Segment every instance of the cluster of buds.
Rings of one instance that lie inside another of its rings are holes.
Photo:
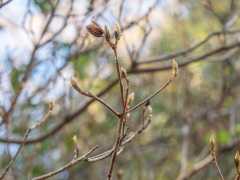
[[[177,62],[173,59],[172,69],[173,77],[176,77],[178,74],[178,66]]]
[[[86,26],[86,27],[89,33],[90,32],[93,36],[98,37],[104,37],[109,43],[111,36],[107,26],[105,24],[104,31],[94,20],[93,22],[94,15],[92,19],[93,20],[91,20],[93,24],[91,25]],[[121,36],[121,31],[118,25],[116,23],[115,26],[115,31],[114,33],[116,41],[119,41]]]

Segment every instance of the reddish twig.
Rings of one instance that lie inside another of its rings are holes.
[[[134,110],[145,103],[159,93],[169,85],[175,77],[174,75],[173,77],[169,79],[165,85],[158,90],[153,94],[138,104],[129,110],[125,112],[128,113]]]
[[[101,99],[96,96],[90,92],[88,92],[89,97],[90,97],[96,100],[102,104],[110,110],[118,117],[120,117],[120,114],[117,112],[109,105]]]
[[[123,108],[122,112],[122,116],[119,120],[117,135],[117,137],[115,143],[113,154],[111,162],[109,171],[108,172],[107,179],[110,180],[112,176],[112,173],[117,154],[118,148],[120,141],[122,125],[123,125],[123,120],[126,106],[126,102],[124,101],[123,92],[123,86],[121,77],[120,73],[120,69],[118,61],[117,51],[117,47],[113,48],[113,49],[115,57],[116,69],[117,67],[118,81],[120,86],[121,98]],[[116,43],[114,44],[117,44],[117,40]]]

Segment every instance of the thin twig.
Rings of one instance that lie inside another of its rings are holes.
[[[126,124],[126,116],[124,115],[126,110],[127,102],[129,87],[129,79],[125,78],[126,84],[125,98],[124,111],[122,112],[122,116],[124,116],[123,119],[122,136],[124,135],[124,132]]]
[[[228,30],[222,30],[214,32],[213,32],[210,34],[203,40],[197,43],[191,47],[177,52],[176,53],[168,54],[151,58],[146,59],[135,62],[138,64],[144,64],[157,62],[175,58],[179,56],[182,56],[191,52],[204,44],[213,37],[217,35],[224,34],[232,34],[239,33],[240,31],[240,29],[235,29],[237,30],[226,31]]]
[[[213,154],[212,152],[212,159],[216,168],[221,179],[221,180],[225,180],[224,179],[222,175],[219,167],[217,163],[216,156],[215,158],[215,153]]]
[[[25,137],[24,137],[20,146],[18,149],[17,153],[15,155],[6,168],[0,178],[0,180],[2,180],[5,176],[11,167],[12,165],[19,153],[27,138],[31,131],[37,128],[46,121],[46,120],[49,116],[51,114],[52,110],[49,109],[49,110],[45,117],[40,121],[31,127],[29,128],[28,129],[25,135]]]
[[[52,176],[64,171],[65,170],[73,166],[82,161],[84,161],[90,163],[96,162],[107,158],[111,156],[114,150],[114,148],[111,149],[105,152],[98,155],[96,155],[92,157],[86,157],[95,150],[99,146],[96,146],[87,153],[86,154],[82,156],[77,159],[71,161],[71,162],[64,166],[56,170],[41,176],[33,178],[32,180],[38,180],[45,179]],[[150,125],[151,121],[151,119],[149,119],[147,123],[143,126],[140,127],[130,138],[123,142],[122,141],[124,139],[121,139],[122,144],[121,142],[121,147],[131,142],[137,135],[141,133]],[[118,155],[123,151],[121,150],[119,150],[117,154]],[[127,133],[127,128],[125,133]]]
[[[90,92],[88,92],[89,97],[90,97],[96,100],[102,104],[110,110],[118,117],[120,117],[120,114],[117,112],[109,105],[101,99],[96,96]]]
[[[64,171],[65,170],[69,168],[82,161],[84,161],[88,162],[89,160],[87,156],[96,150],[99,146],[97,145],[85,154],[82,156],[74,160],[73,160],[69,163],[62,167],[56,170],[44,175],[37,177],[31,179],[34,180],[40,180],[45,179]]]
[[[123,110],[124,108],[124,100],[123,89],[123,85],[120,73],[120,69],[119,64],[117,52],[117,47],[116,47],[112,50],[114,51],[115,61],[117,72],[118,78],[118,82],[120,86],[121,99],[122,105]]]
[[[118,61],[117,50],[117,45],[118,41],[116,40],[113,50],[114,51],[115,61],[118,77],[118,82],[120,86],[121,99],[122,103],[123,110],[122,111],[122,115],[120,119],[119,118],[119,123],[118,128],[117,135],[115,143],[114,150],[110,166],[107,177],[108,180],[110,180],[112,176],[112,173],[116,159],[117,155],[118,147],[120,143],[121,135],[121,131],[123,127],[123,121],[126,109],[127,98],[124,101],[123,88],[122,79],[120,73],[120,69]],[[127,82],[126,97],[127,97],[128,89],[129,84]]]
[[[158,90],[153,94],[138,104],[129,110],[125,112],[128,113],[134,110],[145,103],[156,95],[168,86],[172,81],[175,77],[174,75],[173,77],[169,79],[165,85]]]

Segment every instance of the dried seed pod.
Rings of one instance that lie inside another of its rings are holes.
[[[126,72],[125,68],[121,67],[121,78],[125,78],[123,79],[127,78],[127,70]]]
[[[106,25],[105,24],[104,33],[106,40],[110,40],[110,33]]]
[[[54,108],[55,103],[54,102],[54,101],[52,97],[51,100],[49,103],[49,109],[51,112]]]
[[[90,25],[86,26],[87,29],[93,36],[98,37],[103,37],[104,33],[103,29],[94,21],[93,20],[94,16],[93,15],[91,22],[92,20],[93,25]]]
[[[104,32],[102,31],[104,30],[102,30],[97,27],[92,25],[90,25],[86,26],[87,29],[93,36],[98,37],[103,37]]]
[[[211,135],[210,142],[210,148],[211,152],[215,152],[215,141],[213,135]]]
[[[172,68],[174,78],[175,77],[178,75],[178,66],[177,62],[173,59],[173,63]]]
[[[91,20],[92,22],[97,28],[103,32],[103,30],[94,20],[93,22],[94,17],[94,15]]]
[[[121,35],[121,31],[118,25],[116,23],[115,25],[115,38],[117,41],[120,40]]]

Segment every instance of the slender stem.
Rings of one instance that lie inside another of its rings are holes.
[[[122,114],[123,117],[124,115],[123,120],[122,135],[123,137],[124,133],[124,132],[126,124],[126,118],[124,114],[125,114],[127,103],[128,94],[129,88],[129,79],[126,78],[125,80],[127,85],[126,88],[125,99],[124,110]]]
[[[5,176],[11,167],[13,163],[17,157],[19,153],[27,138],[31,131],[37,128],[48,118],[52,111],[50,110],[49,110],[45,117],[39,122],[37,123],[33,126],[29,128],[28,129],[23,140],[20,145],[20,147],[19,147],[17,152],[8,165],[4,171],[0,178],[0,180],[4,179]]]
[[[158,90],[153,94],[147,98],[143,101],[138,104],[129,110],[125,112],[128,113],[134,110],[145,103],[156,95],[168,86],[172,81],[175,77],[174,75],[173,77],[168,80],[167,83]]]
[[[119,121],[117,136],[114,148],[114,150],[111,162],[110,167],[107,178],[107,180],[110,180],[112,176],[112,173],[113,169],[117,154],[118,147],[120,140],[121,131],[123,120],[123,116]]]
[[[116,45],[113,49],[115,58],[116,69],[117,69],[118,80],[120,87],[121,99],[122,105],[123,110],[124,108],[124,100],[123,89],[123,85],[120,73],[120,69],[118,59],[117,52],[117,48]]]
[[[211,152],[213,162],[216,168],[221,179],[221,180],[225,180],[224,179],[221,173],[219,166],[218,166],[215,154],[215,152]]]
[[[123,87],[122,80],[120,74],[120,69],[118,61],[117,52],[117,40],[113,49],[115,57],[115,60],[118,77],[118,80],[120,87],[121,98],[123,110],[122,111],[122,115],[120,119],[119,120],[118,130],[116,139],[115,143],[114,150],[111,162],[110,167],[108,174],[107,179],[110,180],[112,176],[112,173],[116,159],[117,155],[118,148],[120,141],[122,125],[123,125],[123,120],[126,108],[126,102],[124,102]]]
[[[109,105],[101,99],[95,95],[90,92],[88,92],[88,96],[100,102],[101,103],[110,110],[118,117],[120,117],[120,114],[117,112]]]
[[[240,178],[240,176],[238,174],[235,178],[235,180],[239,180]]]
[[[75,160],[73,160],[64,166],[56,170],[44,175],[37,177],[36,177],[31,180],[40,180],[48,178],[53,176],[54,175],[55,175],[69,168],[82,161],[87,161],[88,163],[88,159],[87,156],[97,149],[99,146],[97,145],[88,152],[82,156]]]

